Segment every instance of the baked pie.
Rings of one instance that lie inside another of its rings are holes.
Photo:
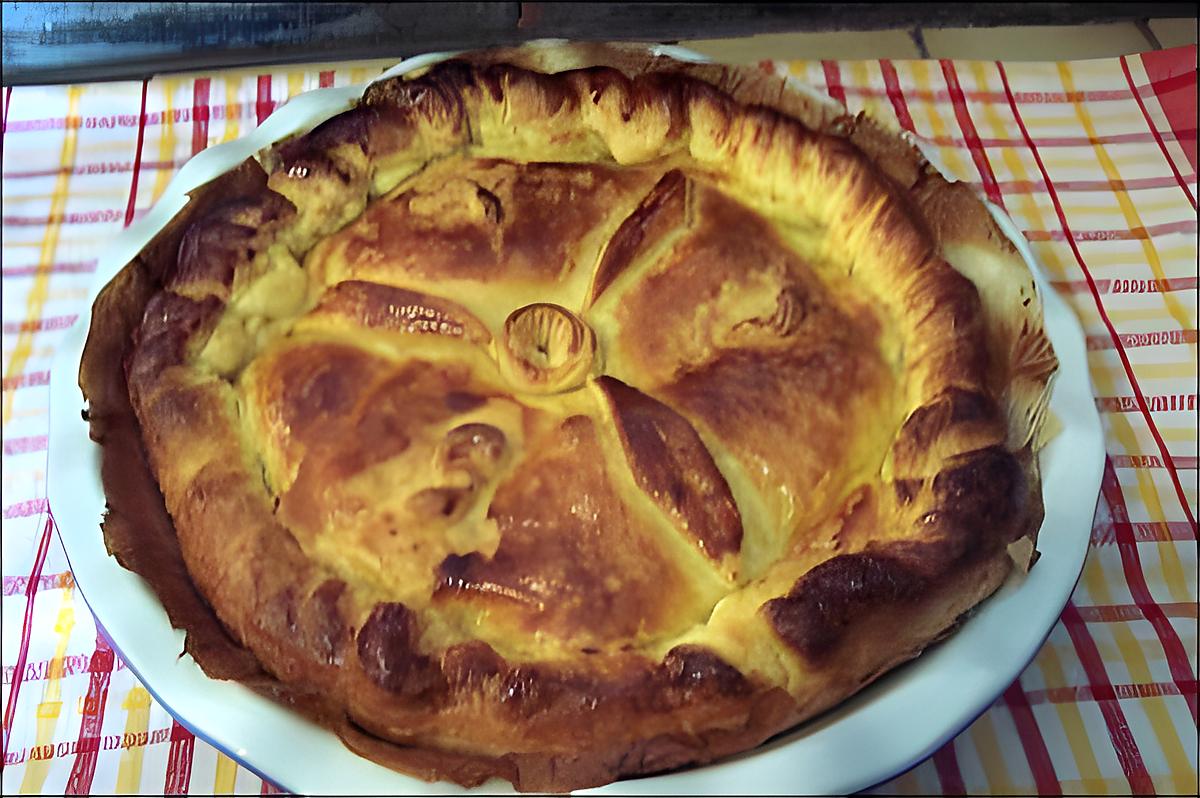
[[[110,506],[102,527],[111,553],[149,582],[209,675],[245,682],[335,730],[353,751],[414,775],[472,785],[500,776],[522,790],[566,790],[711,760],[750,748],[841,701],[939,638],[1031,557],[1042,514],[1036,452],[1055,363],[1030,272],[970,188],[947,182],[899,135],[812,98],[757,70],[675,62],[634,48],[572,45],[474,53],[371,85],[357,105],[207,184],[97,298],[80,376]]]

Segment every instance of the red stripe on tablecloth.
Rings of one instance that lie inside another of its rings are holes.
[[[955,115],[983,184],[985,192],[991,201],[1003,207],[1003,199],[990,165],[967,107],[953,62],[947,59],[940,59],[940,64],[950,93]]]
[[[5,105],[2,126],[0,126],[0,147],[2,147],[3,136],[7,131],[8,127],[7,118],[11,105],[12,87],[6,87]]]
[[[1098,191],[1132,191],[1150,189],[1171,188],[1176,185],[1174,177],[1152,177],[1121,180],[1094,180],[1056,181],[1055,186],[1060,192],[1067,191],[1085,192]],[[1003,193],[1025,193],[1046,192],[1046,186],[1044,181],[997,181]],[[972,182],[973,186],[981,188],[982,184]]]
[[[123,162],[108,161],[33,170],[6,171],[1,174],[4,180],[21,179],[28,179],[66,174],[86,176],[130,172],[133,168],[133,161]],[[172,169],[181,166],[183,162],[165,161],[147,161],[140,164],[141,171],[164,169]]]
[[[1149,469],[1154,468],[1165,468],[1165,466],[1157,455],[1109,455],[1114,467],[1121,468]],[[1177,469],[1186,470],[1197,470],[1197,456],[1184,456],[1174,455],[1173,459]]]
[[[131,216],[132,212],[128,206],[124,212],[118,209],[99,209],[90,211],[41,216],[20,216],[12,215],[3,217],[3,224],[11,226],[30,226],[43,227],[53,224],[94,224],[121,221],[127,216]],[[139,171],[135,168],[134,172]]]
[[[257,122],[260,126],[269,116],[273,112],[275,105],[271,98],[272,84],[272,79],[270,75],[260,75],[257,79],[257,95],[256,110]]]
[[[148,79],[143,81],[139,118],[139,124],[131,182],[131,187],[123,221],[126,228],[133,221],[137,196],[137,186],[143,146],[146,116],[146,106],[148,86]]]
[[[5,507],[3,511],[3,520],[9,520],[14,518],[27,517],[44,512],[47,508],[47,499],[43,498],[39,498],[16,503]]]
[[[45,434],[40,436],[18,437],[5,440],[3,444],[3,451],[5,455],[15,455],[39,452],[46,450],[48,443],[48,438]]]
[[[211,82],[210,78],[199,78],[194,81],[193,92],[192,121],[193,125],[192,138],[192,151],[193,155],[205,149],[208,143],[208,128],[210,112],[209,105],[209,98]]]
[[[285,794],[284,791],[272,783],[264,779],[260,791],[260,795],[278,795]]]
[[[1083,666],[1093,696],[1102,714],[1118,760],[1132,790],[1139,794],[1156,794],[1153,782],[1148,773],[1135,740],[1109,680],[1097,647],[1073,602],[1069,600],[1061,618]]]
[[[1053,203],[1063,231],[1075,258],[1088,283],[1100,316],[1115,342],[1117,352],[1151,433],[1166,464],[1176,492],[1188,520],[1195,529],[1196,520],[1171,459],[1170,454],[1154,421],[1116,329],[1108,315],[1089,270],[1070,231],[1064,210],[1038,150],[1032,141],[1011,91],[1003,63],[997,60],[996,64],[1014,117],[1047,185],[1048,193]]]
[[[1139,333],[1122,333],[1119,337],[1122,344],[1128,348],[1135,348],[1149,346],[1163,346],[1193,344],[1197,343],[1197,329],[1173,329]],[[1103,350],[1115,348],[1115,343],[1110,337],[1103,335],[1088,335],[1087,340],[1087,349],[1092,350]]]
[[[1104,412],[1140,412],[1144,409],[1148,412],[1166,412],[1195,411],[1197,406],[1197,394],[1178,394],[1142,396],[1140,390],[1136,396],[1113,396],[1097,397],[1095,401],[1098,408]],[[1173,458],[1169,453],[1164,451],[1163,460],[1167,467],[1174,469]]]
[[[0,386],[4,390],[14,390],[27,387],[35,387],[49,385],[49,370],[29,372],[5,378],[0,382]]]
[[[170,734],[170,742],[164,787],[164,794],[185,794],[189,789],[195,740],[194,735],[177,721],[173,721]]]
[[[1142,542],[1183,542],[1196,540],[1197,531],[1187,521],[1173,521],[1171,522],[1140,522],[1129,524],[1130,530],[1135,540]],[[1091,536],[1091,542],[1097,546],[1116,542],[1116,528],[1110,521],[1094,525]]]
[[[324,70],[319,73],[319,80],[318,84],[319,88],[328,88],[334,86],[334,71],[330,70]]]
[[[1150,116],[1148,111],[1140,95],[1134,88],[1134,83],[1128,64],[1126,56],[1122,55],[1119,59],[1125,76],[1133,95],[1150,131],[1159,147],[1173,174],[1179,186],[1184,192],[1193,208],[1197,209],[1197,202],[1189,187],[1180,173],[1173,159],[1166,148],[1164,140]]]
[[[87,655],[66,655],[60,658],[39,660],[32,662],[26,662],[24,671],[21,675],[20,681],[39,681],[50,678],[52,672],[51,665],[57,664],[56,672],[61,676],[92,673],[92,658]],[[54,580],[53,576],[41,575],[39,590],[73,588],[74,578]],[[16,680],[15,666],[5,666],[3,670],[3,684],[10,684]],[[116,660],[112,670],[121,670],[125,667],[123,662]],[[23,586],[27,580],[23,577],[18,580]]]
[[[954,740],[952,739],[947,742],[933,754],[932,759],[941,784],[943,795],[966,795],[966,789],[957,758],[954,746]]]
[[[9,132],[43,132],[49,130],[78,129],[103,129],[134,128],[139,126],[139,118],[133,114],[110,114],[102,116],[80,117],[61,117],[14,121],[9,128]],[[153,111],[146,115],[146,126],[151,127],[166,123],[171,124],[184,124],[192,121],[192,110],[190,105],[185,105],[167,112]],[[244,106],[241,102],[227,104],[210,104],[208,108],[210,119],[224,119],[241,118]]]
[[[1131,699],[1173,696],[1183,696],[1193,700],[1197,693],[1197,681],[1189,677],[1180,684],[1156,682],[1133,684],[1120,684],[1111,686],[1112,693],[1119,699]],[[1089,686],[1084,685],[1032,690],[1026,694],[1031,704],[1054,703],[1072,703],[1098,700]]]
[[[53,316],[19,322],[5,322],[2,326],[3,334],[7,335],[25,332],[31,333],[61,330],[70,327],[78,317],[78,313],[65,315]]]
[[[1029,241],[1066,241],[1068,234],[1076,241],[1141,240],[1174,233],[1196,233],[1198,228],[1197,220],[1193,218],[1154,225],[1136,227],[1131,229],[1066,231],[1067,230],[1028,230],[1023,232]]]
[[[837,62],[832,60],[823,60],[822,65],[827,87],[827,91],[830,96],[846,106],[846,94],[840,76],[840,68]]]
[[[1190,125],[1195,125],[1197,113],[1197,88],[1196,45],[1187,47],[1142,53],[1141,58],[1152,89],[1172,129],[1177,133],[1181,147],[1194,172],[1197,168],[1197,144],[1194,128],[1190,139],[1184,137],[1184,133]],[[1139,89],[1138,94],[1146,93]]]
[[[1078,606],[1077,610],[1084,621],[1088,623],[1103,623],[1124,622],[1140,620],[1145,618],[1141,608],[1136,605],[1124,604],[1115,605]],[[1169,617],[1197,620],[1198,609],[1196,603],[1178,602],[1158,604],[1162,612]]]
[[[1041,148],[1072,147],[1088,147],[1096,145],[1147,143],[1155,141],[1155,137],[1148,133],[1139,133],[1135,132],[1092,137],[1084,136],[1063,136],[1034,138],[1034,144]],[[1006,148],[1024,145],[1023,139],[1009,138],[976,138],[981,148]],[[942,146],[968,146],[971,140],[949,136],[922,136],[924,140]],[[1177,135],[1195,137],[1195,129],[1166,133],[1166,140],[1177,140]]]
[[[35,598],[40,582],[40,577],[47,556],[53,523],[52,518],[48,517],[37,548],[31,572],[26,587],[26,603],[14,672],[23,673],[28,655],[32,625],[32,618]],[[7,755],[12,725],[21,681],[15,681],[10,691],[3,716],[3,747],[0,758]],[[9,517],[6,509],[5,518]]]
[[[85,698],[83,716],[77,746],[77,753],[68,778],[65,793],[71,795],[90,795],[98,756],[99,742],[109,691],[109,685],[115,657],[111,647],[101,634],[97,633],[96,649],[91,658],[89,688]]]
[[[1012,717],[1018,733],[1018,737],[1030,766],[1039,795],[1063,795],[1062,788],[1056,773],[1043,736],[1031,709],[1029,699],[1021,686],[1019,678],[1006,689],[1003,697]]]
[[[897,72],[891,60],[881,59],[879,63],[887,91],[887,95],[890,100],[899,123],[903,129],[912,132],[915,128],[904,94],[899,82]]]
[[[1130,521],[1122,490],[1111,460],[1106,459],[1102,482],[1102,490],[1111,512],[1126,581],[1135,603],[1155,630],[1163,649],[1172,678],[1186,699],[1195,724],[1198,719],[1195,681],[1191,673],[1190,659],[1176,631],[1156,604],[1147,585],[1140,560],[1138,545],[1129,527]],[[1190,681],[1193,687],[1190,693],[1186,692],[1185,684]]]
[[[39,577],[40,581],[39,588],[41,590],[62,588],[74,584],[72,572],[66,571],[53,574],[44,574]],[[2,580],[2,595],[6,597],[25,591],[28,583],[28,577],[22,576],[4,576]]]
[[[1014,92],[1018,102],[1034,104],[1048,104],[1069,103],[1078,100],[1087,102],[1125,100],[1129,99],[1129,92],[1125,90],[1096,90],[1098,91],[1055,92]],[[907,91],[909,96],[925,102],[948,101],[952,99],[950,92],[945,90],[913,89]],[[978,90],[963,90],[964,97],[974,102],[986,102],[1001,103],[1006,102],[1006,95],[1002,92]],[[845,91],[849,95],[878,98],[887,96],[888,92],[872,86],[846,86]]]
[[[1190,290],[1196,290],[1200,282],[1197,277],[1188,277],[1184,278],[1170,278],[1163,280],[1140,278],[1099,279],[1091,282],[1087,280],[1065,281],[1056,281],[1052,283],[1056,290],[1084,293],[1090,292],[1093,287],[1100,293],[1160,293]]]
[[[2,274],[3,278],[28,277],[36,276],[41,271],[49,273],[65,273],[82,274],[95,272],[97,261],[88,261],[86,262],[64,263],[55,263],[45,267],[35,266],[11,267],[3,269]]]

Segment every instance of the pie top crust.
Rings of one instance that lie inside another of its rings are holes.
[[[1055,364],[1030,273],[969,187],[945,182],[905,141],[862,117],[850,118],[757,71],[677,62],[631,48],[578,45],[480,52],[370,86],[360,104],[209,183],[98,297],[81,372],[94,437],[103,445],[107,544],[122,563],[146,577],[208,673],[250,683],[335,729],[355,751],[413,774],[474,784],[497,775],[526,790],[564,790],[705,761],[748,748],[838,702],[946,633],[1017,565],[1028,568],[1042,512],[1035,454]]]

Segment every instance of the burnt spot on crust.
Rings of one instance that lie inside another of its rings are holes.
[[[441,458],[445,468],[449,471],[458,470],[465,471],[477,480],[485,480],[491,477],[497,469],[507,450],[507,441],[503,431],[494,426],[482,423],[468,423],[457,427],[447,432],[442,445]]]
[[[741,517],[728,485],[696,431],[688,421],[666,405],[610,377],[604,376],[598,381],[610,402],[630,467],[639,486],[709,558],[718,559],[740,551],[743,533]]]
[[[510,100],[515,95],[537,102],[539,112],[552,115],[574,108],[578,103],[578,95],[567,82],[550,75],[533,72],[507,65],[497,64],[478,69],[464,64],[466,73],[476,73],[480,84],[497,103],[507,96]]]
[[[303,641],[307,650],[322,664],[338,665],[342,663],[343,651],[350,637],[349,630],[338,607],[339,601],[346,588],[345,582],[335,579],[327,579],[311,594],[306,603],[303,627]]]
[[[268,248],[274,239],[273,231],[279,224],[295,215],[295,208],[284,196],[266,189],[256,196],[238,198],[222,204],[193,224],[184,235],[180,243],[176,270],[166,283],[166,287],[179,293],[195,296],[214,295],[228,301],[238,272]]]
[[[213,297],[195,300],[166,291],[154,295],[147,304],[143,317],[142,325],[135,331],[135,343],[144,343],[161,335],[190,340],[193,335],[215,321],[225,304]]]
[[[486,327],[467,310],[457,303],[427,294],[368,281],[352,280],[340,282],[326,291],[313,313],[317,315],[337,315],[350,319],[367,328],[410,334],[437,335],[462,339],[475,343],[487,343],[491,337]]]
[[[436,690],[441,679],[440,671],[430,658],[417,651],[419,631],[415,614],[401,603],[382,603],[377,604],[357,634],[357,651],[360,662],[368,678],[381,688],[401,696],[414,697]]]
[[[684,644],[671,649],[656,670],[656,680],[662,688],[658,695],[667,706],[678,706],[699,698],[735,697],[749,694],[753,688],[749,680],[736,668],[726,662],[710,649],[700,645]]]
[[[893,488],[897,499],[900,504],[904,506],[909,505],[920,491],[924,484],[924,481],[919,479],[896,479],[893,484]]]
[[[953,430],[958,434],[974,433],[983,437],[982,442],[1004,439],[1004,430],[996,403],[988,394],[978,390],[949,387],[927,403],[914,410],[902,426],[894,446],[896,466],[902,470],[907,470],[922,460],[942,436]]]
[[[938,510],[944,517],[953,519],[960,533],[974,532],[995,530],[1001,534],[1005,544],[1012,538],[1006,532],[1011,528],[1019,529],[1021,525],[1012,523],[1020,513],[1027,492],[1023,472],[1016,458],[1001,446],[992,446],[951,458],[944,469],[933,479],[933,491]]]
[[[507,662],[486,642],[475,640],[450,646],[443,654],[441,660],[441,669],[451,690],[473,691],[478,689],[483,685],[495,680],[507,671]]]
[[[466,413],[476,409],[484,405],[487,401],[487,397],[477,394],[461,391],[451,391],[446,393],[443,400],[445,405],[448,410],[455,414]]]
[[[787,595],[764,602],[761,611],[784,642],[807,659],[818,662],[830,654],[842,639],[851,625],[875,607],[912,601],[924,592],[927,581],[905,562],[893,556],[863,552],[837,556],[820,564],[799,579]]]
[[[218,322],[225,303],[211,296],[199,301],[165,291],[157,294],[147,303],[141,326],[134,333],[134,347],[128,355],[125,366],[129,387],[135,399],[148,387],[152,386],[166,369],[185,362],[190,351],[201,346]]]
[[[282,640],[292,643],[310,660],[321,665],[341,665],[345,645],[351,636],[338,607],[338,602],[346,587],[344,581],[329,579],[321,583],[307,598],[298,599],[296,589],[289,585],[271,598],[261,615],[261,621],[267,630]],[[279,674],[286,679],[289,674]]]
[[[609,242],[594,277],[589,302],[594,302],[639,256],[644,254],[669,233],[686,222],[688,179],[678,170],[671,170],[662,177],[633,213],[623,221]]]
[[[340,171],[328,152],[344,145],[357,146],[365,155],[369,150],[370,135],[379,115],[375,109],[365,106],[360,106],[328,119],[307,134],[282,142],[275,147],[274,154],[279,161],[280,168],[291,176],[305,177],[312,171],[337,175],[345,182],[350,176]],[[298,174],[302,169],[306,174]]]
[[[465,131],[468,125],[466,110],[463,103],[463,90],[476,83],[476,74],[467,64],[448,62],[415,79],[394,78],[372,84],[364,94],[362,106],[373,109],[382,123],[374,126],[371,132],[370,151],[375,155],[398,151],[410,142],[414,126],[423,122],[439,126],[448,125],[452,130]]]

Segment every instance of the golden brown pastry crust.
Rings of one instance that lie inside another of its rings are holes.
[[[359,106],[269,151],[209,185],[98,298],[80,375],[111,503],[104,534],[122,563],[148,577],[205,670],[252,684],[330,726],[357,752],[420,776],[476,784],[497,775],[525,790],[564,790],[705,761],[746,749],[836,703],[941,636],[1006,578],[1013,542],[1032,541],[1042,517],[1033,449],[1054,364],[1029,273],[972,192],[944,181],[913,150],[865,119],[840,116],[758,72],[648,58],[631,49],[578,46],[485,52],[371,86]]]

